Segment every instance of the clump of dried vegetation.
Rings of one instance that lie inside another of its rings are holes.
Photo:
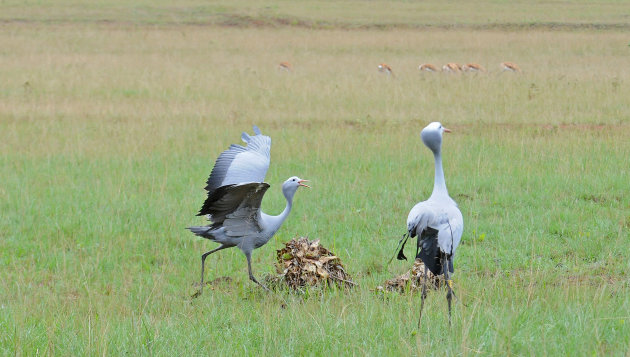
[[[383,285],[378,286],[375,290],[379,291],[400,292],[398,293],[411,292],[421,290],[424,278],[424,264],[420,259],[416,259],[413,266],[410,270],[399,276],[385,281]],[[443,275],[436,276],[429,271],[427,271],[427,287],[435,289],[439,288],[443,282]]]
[[[340,288],[347,288],[356,285],[346,271],[340,259],[327,249],[321,245],[319,240],[310,241],[307,237],[301,237],[285,243],[285,247],[277,251],[277,257],[276,268],[278,275],[274,276],[269,276],[265,278],[267,284],[273,288],[279,288],[285,286],[293,290],[300,290],[305,287],[312,286],[332,286],[333,284]]]

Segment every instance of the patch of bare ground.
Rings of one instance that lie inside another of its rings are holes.
[[[226,291],[230,291],[233,285],[233,281],[231,277],[227,276],[222,276],[224,277],[219,277],[214,279],[210,281],[206,281],[204,284],[205,287],[213,290]],[[201,290],[198,283],[192,285],[197,289],[191,296],[193,299],[201,296]]]

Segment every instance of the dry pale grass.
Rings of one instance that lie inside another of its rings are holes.
[[[0,110],[4,118],[61,118],[71,120],[133,121],[143,123],[156,117],[235,122],[257,118],[264,121],[355,121],[369,118],[379,121],[393,121],[414,118],[448,119],[457,123],[486,122],[611,122],[628,116],[623,109],[623,96],[627,93],[630,73],[626,64],[627,36],[620,32],[582,32],[408,31],[319,31],[288,29],[238,29],[182,26],[161,28],[106,26],[51,26],[3,25],[4,58],[1,72],[4,82]],[[416,67],[421,63],[472,62],[483,64],[489,73],[466,76],[419,74]],[[523,75],[500,74],[499,63],[506,60],[515,61],[523,70]],[[375,65],[384,61],[391,65],[397,77],[389,79],[378,74]],[[515,113],[509,118],[502,117],[509,108],[543,110],[525,115]],[[294,65],[293,74],[278,72],[276,65],[285,59]],[[569,113],[563,103],[577,96],[574,106]],[[614,109],[615,117],[606,114]]]
[[[81,23],[108,22],[134,24],[189,24],[243,26],[287,26],[324,28],[337,27],[349,28],[434,27],[448,28],[457,27],[520,29],[540,27],[573,29],[582,27],[594,29],[609,28],[627,28],[628,6],[624,1],[609,0],[557,2],[536,1],[532,2],[479,0],[473,1],[368,1],[355,0],[343,1],[302,1],[280,0],[257,2],[246,0],[223,0],[208,2],[201,2],[197,0],[187,0],[174,3],[165,0],[151,1],[141,0],[132,2],[116,0],[100,4],[78,2],[69,0],[51,1],[41,1],[36,4],[8,0],[2,3],[0,20],[10,22]]]

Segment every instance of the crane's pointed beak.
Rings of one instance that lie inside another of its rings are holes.
[[[308,180],[299,180],[298,183],[299,186],[303,186],[304,187],[309,188],[311,187],[305,184],[304,183],[304,182],[308,182]]]
[[[443,127],[443,131],[449,133],[453,132],[449,129],[445,127]]]

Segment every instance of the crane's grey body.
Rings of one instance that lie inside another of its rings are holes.
[[[442,271],[442,267],[440,263],[427,259],[439,257],[435,255],[425,257],[424,253],[428,251],[435,251],[431,244],[436,244],[439,251],[446,254],[448,258],[448,267],[450,272],[454,273],[453,264],[452,264],[456,249],[459,244],[463,230],[463,217],[456,203],[449,196],[437,195],[433,195],[427,200],[416,204],[409,213],[407,222],[408,232],[411,237],[419,236],[421,258],[425,264],[434,274],[439,275]],[[424,233],[429,227],[437,231],[437,237],[434,239],[421,239]]]
[[[251,136],[246,133],[242,133],[242,139],[247,143],[246,147],[234,144],[219,156],[207,182],[208,196],[197,216],[206,215],[212,223],[207,226],[196,226],[187,228],[195,234],[221,244],[219,247],[202,255],[201,289],[203,289],[203,275],[206,257],[215,252],[226,248],[237,247],[244,253],[247,259],[250,279],[263,287],[254,277],[251,268],[251,257],[252,251],[265,245],[278,230],[291,211],[294,195],[298,187],[303,186],[305,181],[293,176],[283,183],[282,190],[288,204],[279,216],[266,215],[260,208],[263,197],[270,185],[263,182],[269,166],[271,138],[261,134],[260,130],[254,126],[255,136]]]
[[[420,318],[426,295],[426,283],[427,269],[436,275],[444,274],[448,289],[447,298],[449,309],[449,324],[450,322],[452,289],[449,274],[454,272],[453,263],[455,252],[460,242],[463,231],[463,217],[456,203],[448,194],[445,182],[441,155],[442,133],[450,131],[437,122],[433,122],[423,129],[421,135],[423,142],[434,153],[435,169],[435,176],[433,192],[428,199],[415,205],[409,213],[407,221],[407,230],[410,237],[418,237],[418,245],[419,251],[417,257],[421,259],[425,266],[425,280],[423,288]]]
[[[227,248],[232,247],[237,247],[246,254],[266,244],[269,240],[278,230],[291,211],[293,195],[295,191],[285,194],[287,205],[284,211],[279,216],[273,216],[266,214],[260,210],[260,205],[263,195],[270,186],[266,183],[248,183],[246,184],[230,185],[226,186],[228,193],[210,203],[206,202],[204,206],[208,212],[208,217],[213,223],[208,226],[188,228],[195,234],[221,244]],[[223,210],[218,210],[217,206]]]

